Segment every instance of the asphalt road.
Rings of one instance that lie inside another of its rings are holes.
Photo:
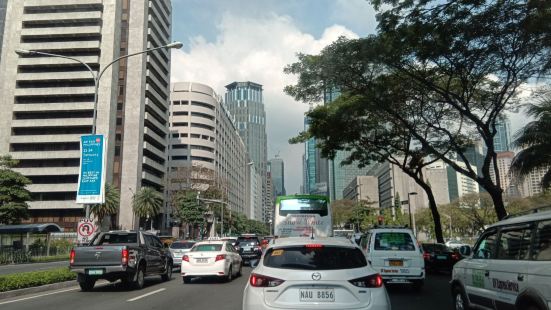
[[[68,260],[63,261],[43,263],[17,264],[7,265],[0,265],[0,275],[4,275],[9,274],[26,272],[35,271],[46,270],[61,267],[68,266],[69,264]]]
[[[183,285],[179,274],[175,273],[172,280],[168,282],[162,282],[159,277],[146,278],[146,286],[141,290],[127,290],[116,283],[97,285],[92,292],[81,292],[77,286],[64,289],[0,300],[0,310],[27,310],[46,309],[65,310],[130,309],[134,310],[157,309],[167,310],[174,309],[198,310],[213,309],[222,310],[227,309],[236,310],[241,309],[242,293],[251,269],[246,266],[243,270],[244,275],[230,283],[223,283],[213,280],[196,279],[190,284]],[[388,287],[393,310],[442,309],[451,309],[451,304],[448,286],[449,275],[435,275],[429,277],[425,287],[420,293],[406,286],[392,286]]]

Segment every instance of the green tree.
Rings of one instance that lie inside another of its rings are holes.
[[[184,225],[188,225],[188,230],[191,234],[191,238],[197,238],[197,233],[201,224],[203,224],[204,220],[204,214],[206,210],[197,200],[197,192],[189,190],[188,191],[182,190],[184,191],[178,191],[173,198],[173,210],[175,215],[181,220]]]
[[[551,186],[551,96],[548,95],[539,105],[530,105],[527,110],[528,115],[536,119],[529,123],[515,135],[514,146],[524,149],[515,156],[512,163],[511,169],[514,174],[518,175],[521,180],[534,170],[542,168],[547,170],[541,181],[542,188],[546,189]]]
[[[95,204],[91,206],[90,211],[95,216],[98,218],[99,225],[101,226],[105,217],[109,215],[113,215],[117,213],[119,209],[120,203],[120,192],[118,188],[112,184],[105,184],[105,203],[101,204]]]
[[[31,181],[20,173],[16,172],[11,168],[17,167],[18,161],[11,158],[11,156],[0,156],[0,223],[5,224],[20,224],[22,219],[28,219],[28,206],[27,201],[31,200],[30,192],[24,186],[31,184]]]
[[[411,145],[422,151],[420,155],[430,154],[432,158],[441,159],[457,171],[473,179],[487,190],[493,202],[495,212],[500,219],[506,215],[499,175],[496,152],[493,139],[497,131],[495,123],[505,111],[519,109],[519,86],[539,76],[547,74],[551,68],[551,23],[551,2],[514,0],[493,1],[384,0],[371,0],[379,10],[378,35],[355,40],[342,39],[323,50],[319,56],[299,55],[299,62],[287,68],[287,72],[300,74],[297,84],[285,89],[297,99],[308,102],[319,102],[327,85],[342,91],[341,99],[356,109],[346,116],[357,122],[366,123],[375,117],[407,131],[413,140]],[[467,155],[467,147],[482,139],[487,150],[481,167],[477,170]],[[458,164],[456,157],[466,165]]]
[[[163,199],[161,194],[155,189],[151,187],[143,187],[134,195],[132,203],[133,209],[135,214],[141,218],[145,218],[150,220],[150,227],[153,231],[153,219],[156,215],[160,213],[162,207]]]

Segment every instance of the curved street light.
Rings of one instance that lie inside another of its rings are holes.
[[[62,58],[68,59],[79,63],[83,65],[91,74],[94,81],[94,99],[93,114],[92,135],[96,135],[96,126],[97,110],[98,100],[99,82],[104,73],[110,66],[119,61],[126,58],[133,56],[142,54],[161,49],[179,49],[183,47],[183,43],[179,42],[173,42],[168,44],[158,47],[153,48],[130,54],[121,56],[113,60],[103,68],[100,72],[96,74],[94,70],[85,62],[76,58],[68,56],[38,51],[34,50],[16,49],[15,53],[21,56],[41,55],[44,56]],[[86,204],[86,218],[89,218],[90,214],[90,205]]]

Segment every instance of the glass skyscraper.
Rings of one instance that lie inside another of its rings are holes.
[[[509,120],[505,118],[498,118],[495,123],[496,129],[496,134],[494,137],[494,147],[496,152],[503,152],[510,151],[511,137]]]
[[[273,193],[274,197],[286,195],[284,180],[284,163],[282,159],[277,156],[274,158],[269,160],[268,167],[269,172],[270,170],[271,176],[273,189]]]

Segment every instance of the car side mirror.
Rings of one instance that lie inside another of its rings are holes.
[[[472,252],[472,251],[471,247],[467,245],[464,245],[459,248],[459,253],[463,256],[470,256]]]

